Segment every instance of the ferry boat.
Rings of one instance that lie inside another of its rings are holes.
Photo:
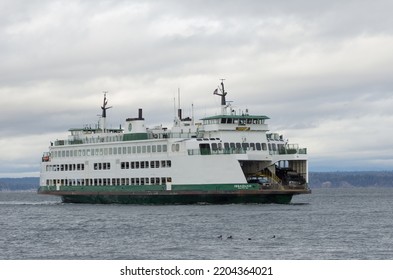
[[[236,111],[226,99],[227,94],[222,80],[220,86],[212,92],[221,98],[220,114],[205,117],[196,122],[193,117],[182,117],[182,110],[178,108],[172,129],[160,126],[147,129],[141,108],[136,117],[126,118],[124,128],[106,128],[108,103],[105,92],[99,123],[94,127],[70,128],[68,139],[56,140],[50,143],[49,150],[42,155],[39,194],[44,194],[60,196],[65,203],[108,203],[131,204],[187,204],[200,203],[217,204],[240,203],[289,203],[294,195],[311,193],[308,187],[308,173],[307,150],[289,142],[281,134],[269,132],[266,115],[250,115],[248,110]]]

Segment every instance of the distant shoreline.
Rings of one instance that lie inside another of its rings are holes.
[[[393,187],[393,171],[337,171],[333,172],[309,172],[309,184],[310,188],[332,188],[355,187]],[[32,192],[37,190],[39,185],[39,177],[24,177],[20,178],[0,178],[0,191],[30,191]]]

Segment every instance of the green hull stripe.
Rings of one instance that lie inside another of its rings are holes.
[[[39,191],[51,191],[74,192],[141,192],[156,191],[154,192],[166,191],[166,185],[119,185],[111,186],[113,185],[100,186],[96,185],[90,186],[83,186],[78,185],[74,186],[62,186],[58,187],[54,186],[41,186]],[[258,184],[189,184],[185,185],[172,185],[171,188],[172,191],[206,191],[204,192],[213,191],[228,191],[251,190],[259,190],[260,188]]]

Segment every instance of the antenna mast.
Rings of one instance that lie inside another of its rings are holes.
[[[227,92],[225,92],[224,85],[224,80],[226,79],[221,79],[221,88],[220,88],[216,89],[213,93],[215,95],[221,96],[221,102],[222,114],[225,114],[226,100],[226,98]],[[221,93],[218,92],[218,89],[219,89]]]
[[[109,92],[107,91],[103,91],[104,95],[103,106],[101,106],[102,111],[101,120],[101,128],[105,133],[106,129],[106,110],[107,110],[113,107],[112,106],[108,107],[107,108],[108,101],[106,97],[106,94]]]

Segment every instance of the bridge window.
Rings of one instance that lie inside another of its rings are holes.
[[[180,146],[178,143],[176,144],[172,144],[172,152],[179,152]]]

